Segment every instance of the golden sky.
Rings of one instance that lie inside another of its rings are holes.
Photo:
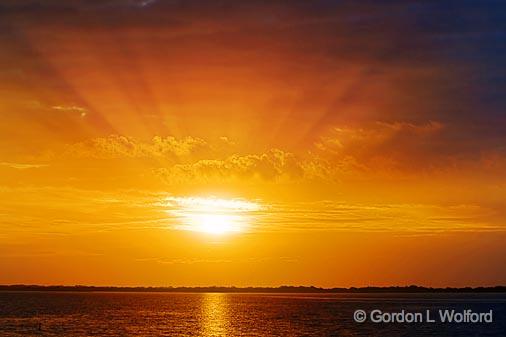
[[[264,286],[290,285],[343,286],[386,285],[468,286],[506,284],[506,149],[503,50],[497,46],[504,38],[504,20],[492,6],[406,1],[351,2],[313,1],[150,1],[116,0],[96,2],[77,0],[40,2],[24,0],[2,2],[0,11],[0,283],[184,286],[209,285]]]

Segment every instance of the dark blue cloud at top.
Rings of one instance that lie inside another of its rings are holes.
[[[361,100],[360,92],[382,73],[393,67],[439,67],[443,76],[433,77],[427,82],[421,79],[399,84],[400,99],[416,112],[399,110],[388,117],[394,120],[439,120],[446,124],[461,125],[459,132],[472,130],[474,137],[499,139],[495,145],[500,145],[506,124],[506,66],[506,2],[493,0],[431,1],[394,0],[390,1],[286,0],[275,1],[259,0],[244,1],[148,0],[113,0],[99,1],[71,0],[61,1],[7,0],[0,3],[0,44],[7,50],[3,64],[9,64],[9,59],[36,58],[35,54],[18,30],[26,26],[65,31],[120,31],[129,27],[170,32],[152,47],[165,43],[195,42],[212,37],[213,43],[220,47],[239,50],[251,48],[257,52],[267,51],[274,45],[288,46],[287,64],[299,62],[310,71],[322,73],[336,71],[340,64],[348,62],[363,63],[364,69],[344,92],[336,94],[335,106],[352,105]],[[417,111],[420,101],[426,99],[428,91],[440,97],[422,111]],[[330,106],[320,123],[331,123],[335,116],[335,108]],[[256,45],[240,44],[243,35],[255,38]],[[327,61],[325,70],[319,63],[305,62],[312,58]]]

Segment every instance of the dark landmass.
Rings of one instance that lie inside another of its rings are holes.
[[[416,286],[415,285],[407,286],[376,287],[326,288],[321,288],[310,286],[291,286],[269,287],[220,287],[216,286],[204,287],[125,287],[103,286],[85,286],[81,285],[69,286],[63,286],[57,285],[51,286],[29,285],[0,285],[0,291],[58,291],[81,292],[179,292],[202,293],[214,292],[221,293],[501,293],[506,292],[506,286],[483,287],[445,288],[436,288]]]

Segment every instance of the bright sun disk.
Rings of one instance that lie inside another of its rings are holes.
[[[171,209],[167,211],[172,215],[175,216],[178,222],[176,228],[185,230],[215,234],[221,234],[244,231],[250,225],[252,218],[252,212],[262,209],[260,205],[256,203],[239,199],[221,199],[213,197],[167,197],[167,204]]]

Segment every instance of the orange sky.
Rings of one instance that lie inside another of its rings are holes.
[[[490,49],[499,37],[495,11],[481,7],[418,5],[413,2],[363,3],[318,1],[219,3],[164,1],[105,1],[100,5],[78,0],[41,3],[6,0],[0,13],[0,283],[126,285],[214,285],[265,286],[290,285],[343,286],[386,285],[470,286],[506,284],[506,244],[506,170],[504,99],[500,95],[505,75],[497,55],[504,51]],[[202,232],[199,226],[223,226],[224,234]]]

